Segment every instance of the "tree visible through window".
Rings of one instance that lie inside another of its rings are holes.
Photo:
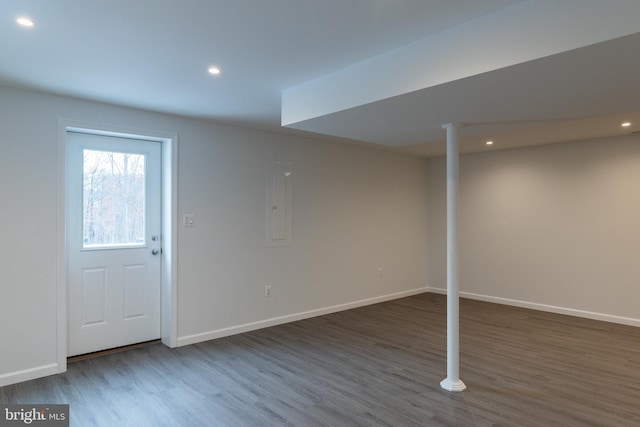
[[[85,149],[83,153],[83,248],[93,248],[109,246],[121,246],[142,245],[145,241],[144,201],[145,197],[145,156],[141,154],[136,154],[89,150]]]

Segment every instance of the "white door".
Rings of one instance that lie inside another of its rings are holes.
[[[72,356],[160,338],[161,246],[161,146],[159,142],[74,132],[67,132],[66,201],[68,304],[68,355]]]

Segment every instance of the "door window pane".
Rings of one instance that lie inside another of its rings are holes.
[[[145,202],[145,155],[137,154],[91,150],[84,149],[83,156],[83,248],[87,249],[108,247],[139,246],[145,244]]]

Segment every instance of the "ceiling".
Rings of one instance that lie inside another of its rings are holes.
[[[294,130],[281,127],[282,91],[343,71],[353,65],[527,3],[519,0],[200,0],[53,0],[3,0],[0,4],[0,84],[157,111],[282,132],[311,132],[323,137],[361,144],[377,144],[392,150],[423,156],[441,155],[444,151],[441,124],[452,121],[475,124],[461,129],[463,151],[486,150],[485,139],[496,139],[493,149],[598,137],[640,130],[640,62],[638,33],[606,40],[586,46],[477,74],[319,116]],[[28,16],[36,23],[33,28],[22,28],[14,22],[18,16]],[[222,70],[217,77],[206,72],[213,64]],[[631,120],[634,126],[620,130],[619,121]]]

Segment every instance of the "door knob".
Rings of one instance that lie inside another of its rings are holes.
[[[154,249],[151,251],[152,255],[157,255],[160,251],[158,249]]]

